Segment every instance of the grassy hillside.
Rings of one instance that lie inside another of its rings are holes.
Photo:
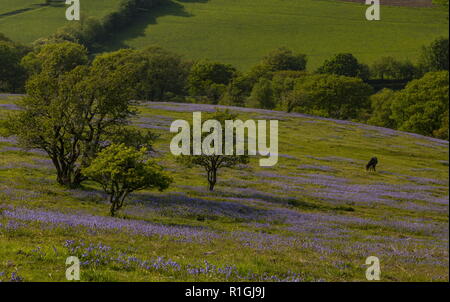
[[[175,1],[144,16],[129,27],[116,35],[116,40],[111,43],[110,48],[117,48],[128,46],[140,48],[152,44],[157,44],[191,58],[200,59],[207,58],[233,64],[243,69],[249,68],[272,49],[282,46],[286,46],[300,52],[308,54],[310,61],[309,67],[315,68],[325,59],[338,52],[351,52],[363,61],[369,63],[382,56],[390,55],[399,58],[407,58],[415,60],[422,45],[427,44],[439,35],[448,36],[448,13],[446,8],[382,7],[381,22],[368,22],[365,18],[366,5],[338,1],[318,0],[211,0],[207,1]]]
[[[325,59],[338,52],[351,52],[364,62],[369,63],[378,58],[387,55],[415,60],[422,45],[428,44],[438,36],[448,36],[448,9],[440,6],[432,8],[382,7],[381,22],[368,22],[365,18],[366,6],[356,3],[328,0],[222,0],[190,1],[172,0],[171,2],[142,15],[132,24],[115,34],[114,39],[105,46],[109,49],[128,47],[141,48],[156,44],[194,59],[209,59],[233,64],[243,70],[247,69],[259,61],[261,57],[277,47],[285,46],[309,55],[309,68],[315,68]],[[0,31],[16,41],[27,43],[54,33],[57,28],[65,24],[65,5],[55,6],[42,6],[43,0],[3,0],[0,6]],[[93,0],[82,2],[82,15],[102,17],[115,9],[119,0]]]
[[[30,43],[39,38],[48,36],[56,31],[56,29],[62,26],[68,22],[65,17],[65,11],[68,6],[64,4],[56,5],[41,5],[46,2],[43,0],[2,0],[0,4],[0,32],[18,42],[26,43]],[[87,1],[81,1],[81,9],[82,15],[89,16],[101,17],[115,10],[120,0],[91,0]]]
[[[208,192],[203,170],[179,167],[168,150],[171,136],[168,130],[171,121],[179,118],[192,119],[191,111],[213,112],[218,108],[208,105],[161,103],[144,103],[139,108],[139,116],[134,120],[135,126],[153,129],[162,135],[156,146],[157,155],[175,179],[174,185],[166,192],[140,192],[133,195],[119,218],[109,218],[105,197],[93,183],[85,183],[84,189],[68,190],[57,185],[50,161],[38,150],[24,151],[17,147],[15,139],[0,137],[0,279],[9,280],[13,271],[26,281],[65,281],[64,262],[69,255],[78,255],[83,262],[81,274],[82,281],[202,281],[247,280],[341,281],[365,280],[365,258],[376,255],[381,261],[382,281],[448,281],[448,142],[372,126],[258,109],[232,108],[241,118],[278,119],[280,123],[279,163],[274,168],[260,168],[257,159],[252,159],[250,164],[237,170],[225,170],[219,176],[219,183],[214,193]],[[0,119],[18,108],[13,104],[19,96],[0,95]],[[363,166],[371,156],[377,156],[380,162],[377,173],[367,173]]]

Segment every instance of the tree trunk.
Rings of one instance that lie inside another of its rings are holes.
[[[208,171],[208,177],[209,187],[209,191],[213,191],[216,183],[217,181],[217,170],[213,169],[213,170]]]
[[[111,217],[114,217],[115,215],[115,205],[116,204],[112,203],[110,209],[110,213]]]
[[[110,197],[110,201],[111,205],[110,210],[110,214],[113,218],[115,215],[115,213],[117,209],[117,201],[113,193],[112,195],[111,193]]]

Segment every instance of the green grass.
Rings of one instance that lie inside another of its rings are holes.
[[[143,14],[121,31],[114,33],[114,37],[107,43],[106,48],[110,50],[126,47],[141,48],[156,44],[183,55],[189,59],[208,59],[232,64],[244,71],[255,64],[271,50],[283,46],[308,55],[309,59],[309,69],[315,69],[327,58],[338,52],[351,52],[363,62],[370,63],[382,56],[393,56],[397,58],[416,60],[421,46],[429,43],[438,36],[448,36],[448,10],[441,6],[429,8],[381,7],[381,21],[368,22],[365,18],[366,5],[329,0],[232,0],[180,1],[174,0],[167,4]],[[34,6],[41,2],[37,0],[5,0],[0,5],[0,31],[16,41],[27,43],[54,33],[57,28],[65,24],[65,7]],[[96,0],[82,2],[82,15],[101,17],[114,10],[119,1]],[[25,8],[31,9],[10,15],[2,15]]]
[[[98,193],[98,186],[88,181],[80,190],[68,190],[56,184],[53,167],[42,162],[46,156],[13,148],[16,144],[0,140],[0,271],[8,275],[15,271],[27,281],[65,281],[64,260],[71,254],[63,246],[66,239],[109,245],[116,252],[147,260],[161,256],[183,265],[202,265],[204,259],[217,266],[232,265],[244,276],[249,272],[274,274],[279,276],[290,271],[299,273],[305,281],[365,281],[365,258],[372,255],[380,258],[382,269],[382,281],[448,281],[448,143],[399,132],[391,132],[358,124],[348,124],[277,112],[235,109],[242,120],[268,118],[280,120],[279,163],[273,168],[259,168],[257,159],[252,159],[249,167],[242,169],[227,169],[220,171],[218,184],[214,193],[207,192],[205,177],[201,169],[180,167],[169,152],[169,141],[173,135],[166,130],[155,130],[162,135],[154,148],[160,152],[158,158],[175,180],[173,185],[164,193],[144,191],[132,196],[124,209],[119,212],[119,217],[128,221],[156,223],[166,226],[190,226],[221,234],[219,238],[206,242],[183,242],[170,237],[146,236],[142,234],[130,234],[126,231],[96,230],[84,227],[51,226],[51,224],[11,219],[1,214],[3,207],[36,209],[61,213],[89,214],[103,217],[108,215],[108,203]],[[225,281],[224,277],[216,274],[191,275],[183,271],[145,270],[134,265],[126,266],[114,262],[101,265],[89,265],[82,267],[82,281]],[[314,193],[327,191],[333,188],[333,181],[322,185],[313,182],[321,177],[330,177],[357,186],[366,186],[370,189],[380,185],[387,185],[386,194],[406,192],[406,196],[390,197],[382,202],[372,201],[364,202],[362,195],[356,195],[361,199],[349,200],[351,195],[333,200],[327,198],[313,197]],[[142,118],[153,120],[152,125],[165,124],[160,120],[191,119],[190,104],[148,103],[139,107],[139,114],[134,123],[143,124]],[[330,231],[297,231],[290,227],[308,225],[308,220],[299,221],[297,225],[283,216],[272,221],[270,217],[240,218],[240,214],[279,210],[300,214],[316,215],[313,226],[332,226]],[[231,235],[243,231],[255,236],[270,234],[298,242],[291,247],[281,242],[268,249],[248,245]],[[375,154],[380,160],[377,173],[366,173],[363,165]],[[226,204],[244,206],[240,211],[222,214],[211,211]],[[0,95],[0,105],[13,103],[19,97]],[[304,173],[311,183],[297,183],[295,178]],[[208,207],[200,212],[197,204],[187,198],[199,200]],[[10,113],[6,106],[0,107],[0,120]],[[14,230],[6,227],[11,221],[23,224]],[[444,199],[442,205],[428,200],[433,197]],[[325,166],[332,169],[328,171],[318,170],[313,166]],[[185,202],[176,203],[174,198],[180,194]],[[415,194],[425,194],[426,199],[414,199]],[[202,112],[209,108],[202,105]],[[167,200],[157,202],[163,196]],[[341,218],[343,222],[332,222]]]
[[[46,6],[38,6],[46,1],[40,0],[2,0],[0,7],[0,32],[4,34],[8,37],[18,42],[25,43],[30,43],[40,38],[49,36],[55,32],[59,27],[63,26],[69,22],[76,22],[74,21],[67,21],[65,17],[65,12],[67,7],[66,4]],[[82,16],[88,16],[101,17],[115,10],[120,0],[91,0],[87,1],[81,1],[81,12]],[[8,14],[22,9],[30,9],[11,14]]]
[[[111,41],[110,48],[115,49],[125,46],[140,48],[156,44],[194,59],[209,59],[232,64],[244,70],[258,62],[260,58],[273,49],[285,46],[309,56],[309,68],[315,68],[334,53],[351,52],[367,64],[378,58],[389,55],[398,58],[415,60],[422,45],[429,43],[438,36],[448,36],[448,9],[440,7],[428,8],[382,7],[380,21],[368,22],[365,18],[366,5],[324,0],[211,0],[209,1],[175,1],[142,17],[133,24],[115,35],[115,40]]]

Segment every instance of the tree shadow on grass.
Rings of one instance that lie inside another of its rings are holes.
[[[146,11],[141,12],[134,20],[131,24],[119,32],[111,33],[111,37],[107,39],[108,42],[102,47],[101,51],[112,51],[124,48],[131,48],[123,41],[135,38],[145,36],[145,32],[148,26],[151,25],[157,24],[157,18],[164,16],[190,17],[194,16],[187,12],[184,6],[178,2],[201,3],[205,3],[210,0],[179,0],[177,1],[169,1],[166,3]]]

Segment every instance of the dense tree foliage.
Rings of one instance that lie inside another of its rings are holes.
[[[263,58],[261,62],[245,73],[239,72],[232,65],[206,61],[190,62],[175,54],[156,46],[141,50],[123,49],[116,52],[99,55],[92,60],[87,47],[67,40],[80,40],[69,38],[81,34],[70,30],[63,30],[51,38],[36,44],[33,50],[13,42],[0,33],[0,92],[23,92],[25,79],[29,78],[26,91],[29,95],[21,105],[25,108],[31,106],[41,114],[46,111],[42,109],[54,100],[63,99],[77,102],[77,98],[83,99],[89,98],[82,94],[90,93],[96,97],[102,92],[106,98],[110,90],[112,103],[118,98],[158,101],[185,101],[303,112],[328,117],[366,121],[372,124],[422,133],[439,137],[447,137],[445,129],[449,119],[444,116],[438,119],[442,126],[431,125],[431,119],[422,114],[417,126],[411,126],[419,119],[417,115],[410,121],[393,109],[405,96],[405,90],[400,95],[387,88],[372,96],[369,101],[367,97],[371,90],[365,81],[377,89],[385,87],[380,81],[403,81],[398,85],[389,85],[393,90],[401,89],[405,82],[421,76],[423,71],[448,69],[448,39],[440,38],[423,49],[418,67],[406,60],[401,61],[391,57],[382,57],[369,68],[361,63],[351,54],[338,54],[323,63],[314,76],[305,71],[307,60],[305,55],[297,54],[286,48],[276,49]],[[107,134],[117,142],[128,141],[141,146],[145,136],[151,142],[154,134],[133,132],[131,128],[125,127],[126,121],[133,113],[125,110],[126,115],[104,128],[93,137],[98,138]],[[87,39],[89,32],[98,32],[99,20],[86,18],[76,26],[82,26]],[[86,163],[98,152],[99,148],[92,146],[83,151]],[[79,155],[65,164],[73,173],[79,163]],[[54,111],[46,116],[56,120],[60,118]],[[124,101],[129,109],[133,102]],[[446,84],[441,81],[435,84],[440,87]],[[141,6],[130,5],[131,11]],[[37,146],[29,141],[25,145]],[[75,144],[81,144],[81,140],[75,140]],[[111,76],[109,84],[104,81]],[[36,99],[29,104],[25,104],[31,99]],[[37,110],[36,104],[40,104],[41,108]],[[428,115],[433,110],[427,109]]]
[[[431,72],[426,74],[420,79],[411,81],[405,89],[396,94],[392,104],[392,119],[395,120],[398,129],[441,138],[448,139],[448,135],[449,79],[448,71],[442,71],[438,72]]]
[[[423,47],[419,62],[419,65],[423,73],[424,72],[445,70],[449,70],[449,39],[441,37],[433,41],[429,46]]]
[[[101,151],[88,167],[83,169],[83,174],[94,181],[100,184],[102,188],[109,196],[109,200],[111,204],[110,211],[111,216],[115,216],[116,212],[122,208],[125,200],[129,194],[135,191],[146,189],[157,189],[161,191],[168,188],[172,180],[169,176],[164,173],[162,167],[157,164],[153,161],[148,159],[146,155],[147,151],[145,148],[139,150],[122,144],[112,144]]]
[[[336,55],[329,59],[324,62],[323,65],[318,68],[317,72],[321,74],[332,74],[350,77],[358,77],[362,79],[369,79],[369,69],[366,65],[360,64],[356,58],[352,54],[348,53],[342,53]]]
[[[21,144],[25,147],[36,148],[44,150],[52,160],[57,172],[57,180],[61,185],[78,186],[85,179],[80,170],[89,165],[92,160],[111,136],[117,137],[112,135],[127,124],[129,119],[135,112],[132,108],[136,84],[141,79],[133,64],[129,64],[128,58],[131,50],[124,50],[99,56],[89,65],[81,65],[69,70],[73,65],[73,59],[70,55],[65,62],[60,54],[70,54],[74,46],[70,43],[64,43],[54,46],[46,46],[43,51],[47,53],[46,61],[42,63],[40,72],[32,76],[26,87],[27,95],[17,104],[23,109],[10,118],[8,123],[11,134],[17,135]],[[130,131],[126,134],[139,135]]]
[[[216,104],[219,100],[228,85],[236,75],[236,70],[232,65],[206,61],[201,61],[192,65],[187,81],[189,94],[194,97],[199,98],[205,97],[210,103]]]
[[[71,42],[64,41],[60,43],[48,44],[38,47],[33,51],[27,54],[22,60],[21,64],[27,71],[30,76],[43,73],[55,78],[73,69],[78,66],[88,64],[88,53],[86,48],[81,45]]]
[[[51,37],[39,39],[36,43],[37,45],[57,42],[68,41],[82,44],[87,48],[91,50],[101,48],[101,43],[109,38],[118,30],[123,28],[131,22],[141,13],[168,1],[166,0],[122,0],[117,10],[110,13],[103,18],[86,17],[82,16],[80,22],[71,22],[59,29]]]
[[[274,92],[273,90],[272,83],[269,79],[261,78],[259,82],[254,85],[250,96],[246,104],[250,107],[268,109],[273,109],[275,106]]]
[[[269,71],[273,72],[277,71],[288,70],[300,71],[306,69],[307,59],[306,55],[302,54],[295,54],[290,50],[283,47],[273,51],[263,58],[261,65]]]
[[[329,74],[323,75],[315,75],[302,78],[297,81],[293,90],[286,98],[285,108],[288,112],[293,111],[333,118],[342,119],[354,119],[358,118],[362,111],[369,108],[370,104],[368,99],[372,91],[371,87],[358,78],[347,77]]]
[[[367,123],[377,126],[391,128],[396,128],[395,120],[391,118],[392,112],[391,106],[395,96],[395,91],[388,89],[384,89],[370,97],[371,105],[371,115]]]
[[[5,36],[0,33],[0,92],[8,92],[12,93],[17,92],[23,92],[24,84],[26,80],[26,73],[23,68],[20,64],[22,58],[29,50],[29,48],[20,44],[15,43]]]

